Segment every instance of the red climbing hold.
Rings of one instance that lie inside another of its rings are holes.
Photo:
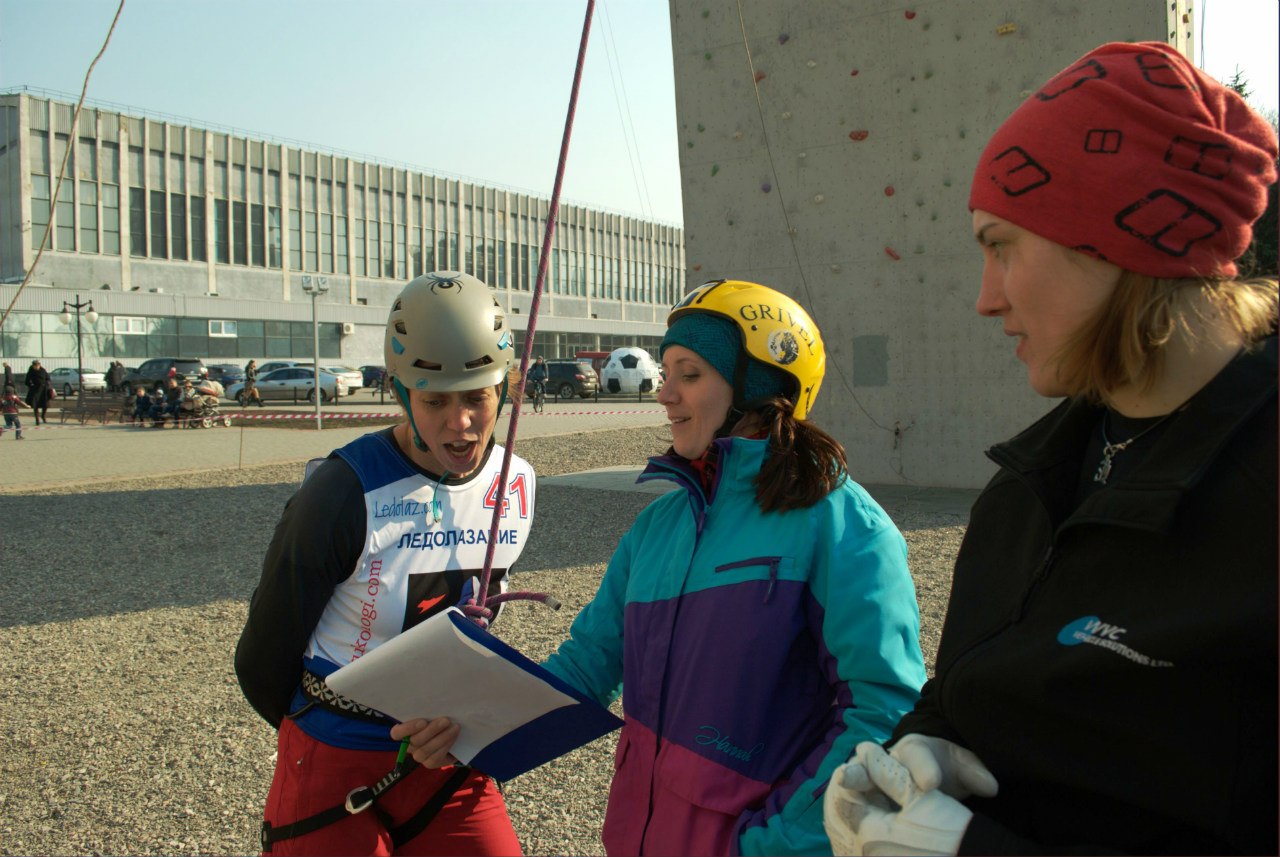
[[[906,20],[913,20],[916,16],[916,11],[908,10],[904,12]]]
[[[884,193],[887,197],[891,197],[895,194],[895,190],[893,185],[885,186]]]
[[[895,261],[900,261],[900,257],[898,253],[894,251],[892,247],[885,245],[884,251],[887,255]]]
[[[851,76],[856,76],[859,74],[859,70],[855,68],[851,72]]]
[[[693,270],[696,272],[701,270],[701,264],[697,264],[693,265]]]
[[[867,130],[856,130],[849,133],[849,138],[854,141],[860,141],[864,140],[868,137],[869,133]]]
[[[754,80],[758,83],[766,77],[765,73],[761,71],[757,71],[754,76]]]

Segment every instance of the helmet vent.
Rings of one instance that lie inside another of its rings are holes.
[[[394,328],[396,332],[402,335],[407,335],[407,331],[404,322],[399,320],[394,323]]]
[[[400,311],[402,307],[402,301],[398,296],[393,304],[392,311]]]
[[[494,318],[493,330],[496,331],[503,329],[503,316],[499,315]]]
[[[441,364],[428,362],[420,359],[414,361],[413,365],[417,368],[429,371],[442,371],[443,367]]]
[[[494,361],[489,355],[483,355],[482,357],[465,363],[465,368],[469,370],[492,364]]]

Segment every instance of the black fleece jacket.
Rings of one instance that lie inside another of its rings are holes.
[[[914,732],[946,738],[974,751],[992,770],[1001,788],[996,798],[967,800],[974,813],[959,853],[1277,853],[1277,342],[1273,336],[1227,366],[1168,423],[1142,462],[1077,504],[1078,475],[1099,462],[1083,458],[1102,411],[1067,400],[1017,437],[987,452],[1001,468],[975,503],[958,559],[934,677],[895,732],[895,738]]]

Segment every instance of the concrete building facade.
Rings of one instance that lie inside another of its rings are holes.
[[[350,365],[382,363],[383,327],[389,306],[405,281],[424,272],[445,269],[471,272],[496,290],[522,348],[550,202],[539,197],[319,149],[102,105],[85,106],[75,120],[73,101],[28,89],[0,95],[0,313],[13,308],[0,333],[0,355],[22,372],[33,357],[52,367],[76,364],[75,329],[57,320],[64,301],[92,299],[98,318],[92,326],[82,318],[84,365],[100,370],[116,358],[131,366],[150,356],[178,356],[244,364],[248,358],[312,357],[312,302],[303,279],[324,280],[329,290],[317,299],[321,357]],[[663,334],[667,310],[683,290],[683,234],[677,226],[561,203],[538,317],[536,352],[553,358],[629,345],[653,348]],[[19,296],[17,286],[34,264],[31,281]],[[54,191],[65,158],[62,189]]]
[[[983,264],[972,235],[967,199],[973,171],[986,140],[1022,100],[1068,63],[1106,41],[1163,41],[1190,55],[1193,42],[1191,4],[1182,0],[1030,0],[1013,4],[988,0],[811,0],[803,3],[745,0],[738,3],[671,3],[688,274],[691,283],[726,277],[765,282],[797,298],[812,313],[824,336],[830,364],[814,417],[846,445],[853,477],[866,482],[980,488],[995,470],[982,451],[1018,431],[1055,404],[1034,395],[998,320],[979,318],[974,309]]]

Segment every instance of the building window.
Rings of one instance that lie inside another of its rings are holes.
[[[56,205],[56,249],[70,251],[75,249],[75,232],[74,213],[75,197],[73,180],[64,180],[58,191],[58,199]]]
[[[295,271],[302,270],[302,245],[301,222],[301,212],[291,207],[289,211],[290,255],[290,268]]]
[[[252,265],[265,268],[266,262],[264,206],[260,204],[254,204],[250,205],[251,216],[250,233],[252,256]]]
[[[102,187],[102,202],[103,252],[112,255],[120,255],[120,225],[119,202],[119,186],[105,183]]]
[[[212,337],[233,337],[237,336],[237,322],[228,320],[211,320],[208,321],[208,335]]]
[[[137,257],[145,257],[147,241],[145,204],[145,189],[138,187],[130,187],[129,192],[129,210],[131,255]]]
[[[31,178],[32,182],[31,214],[32,218],[32,248],[37,250],[41,247],[50,218],[50,177],[32,174]]]
[[[143,317],[132,317],[116,316],[113,320],[113,332],[117,335],[145,335],[147,331],[146,319]]]
[[[191,259],[195,261],[207,261],[206,228],[206,202],[204,196],[191,196],[190,201],[191,229]]]
[[[340,216],[335,219],[335,239],[336,273],[343,274],[348,274],[347,218]]]
[[[80,245],[82,252],[97,253],[99,249],[98,234],[97,184],[90,181],[82,181],[80,185]]]
[[[312,271],[318,270],[317,247],[317,215],[312,209],[304,214],[306,231],[305,238],[305,270]],[[310,181],[309,187],[314,187],[314,181]]]
[[[171,193],[170,198],[170,216],[172,247],[172,258],[180,260],[188,259],[187,251],[186,195],[179,193]]]
[[[229,201],[225,199],[214,199],[214,223],[216,259],[217,263],[230,264],[230,249]]]
[[[329,214],[323,214],[319,216],[320,222],[320,243],[319,247],[320,269],[322,273],[333,273],[333,241],[332,230],[333,216]]]
[[[247,203],[238,201],[232,203],[234,244],[234,263],[240,265],[248,265],[248,236]]]
[[[281,211],[280,207],[270,206],[268,210],[268,220],[269,230],[268,235],[269,267],[277,269],[282,268],[282,236]]]

